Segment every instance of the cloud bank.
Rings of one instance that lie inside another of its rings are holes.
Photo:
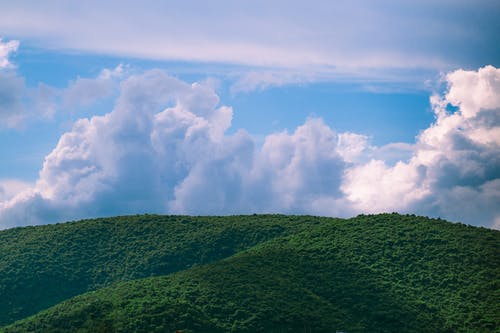
[[[238,2],[221,0],[200,3],[144,0],[139,3],[134,1],[102,1],[90,0],[61,7],[60,1],[24,1],[3,1],[0,29],[3,33],[28,40],[34,40],[48,48],[83,50],[89,52],[155,59],[226,63],[277,68],[313,69],[318,66],[322,74],[326,68],[335,68],[341,71],[356,71],[361,67],[365,73],[368,68],[422,68],[443,69],[451,66],[491,63],[498,60],[497,38],[499,7],[495,0],[466,1],[462,0],[423,1],[417,0],[401,2],[392,0],[368,1],[338,1],[316,0],[307,2],[267,1]],[[277,80],[273,77],[271,83]]]
[[[393,144],[382,147],[373,147],[366,136],[354,133],[337,133],[320,118],[310,118],[292,132],[285,131],[268,135],[261,146],[257,146],[251,135],[244,130],[230,131],[233,111],[230,107],[221,105],[218,96],[208,83],[186,83],[159,70],[153,70],[123,79],[114,109],[107,114],[77,121],[71,130],[63,135],[54,149],[46,158],[35,185],[0,203],[0,228],[96,216],[150,212],[184,214],[224,214],[269,212],[314,214],[340,216],[391,211],[429,215],[493,228],[500,219],[500,70],[487,66],[476,71],[456,70],[445,77],[448,87],[444,94],[433,96],[431,102],[436,118],[435,122],[418,136],[413,145]],[[395,161],[393,156],[407,156]]]

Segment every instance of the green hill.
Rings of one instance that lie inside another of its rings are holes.
[[[304,226],[308,222],[301,218],[284,219],[280,216],[267,215],[238,217],[198,217],[142,215],[109,218],[42,226],[19,228],[0,231],[0,327],[35,313],[69,298],[116,281],[122,281],[157,275],[164,275],[200,264],[207,263],[224,258],[261,242]]]
[[[177,330],[200,332],[441,332],[488,332],[500,328],[500,232],[492,230],[418,217],[393,214],[383,214],[343,220],[337,219],[273,215],[206,218],[144,216],[97,220],[42,227],[9,230],[4,233],[25,233],[22,244],[57,249],[52,240],[75,237],[81,241],[65,241],[82,247],[80,233],[99,239],[111,234],[122,242],[121,251],[128,253],[108,252],[113,246],[99,246],[92,240],[86,241],[102,251],[90,251],[88,265],[79,264],[77,252],[66,262],[67,270],[64,276],[76,276],[85,271],[87,276],[100,277],[95,271],[105,271],[104,278],[86,283],[84,289],[99,289],[75,297],[4,328],[3,332],[173,332]],[[148,247],[159,246],[172,256],[158,257],[158,253]],[[32,281],[34,291],[44,287],[47,281]],[[66,258],[61,252],[44,250],[52,256]],[[26,306],[25,313],[33,313],[43,306],[39,304],[35,311]],[[18,238],[16,234],[0,235],[6,239]],[[24,266],[33,272],[34,279],[37,275],[35,267]],[[17,253],[18,260],[31,257]],[[158,275],[140,280],[135,277]],[[53,235],[42,239],[40,234]],[[73,284],[60,279],[59,283]],[[172,260],[178,252],[178,261]]]

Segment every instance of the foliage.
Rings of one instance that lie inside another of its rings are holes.
[[[310,217],[266,216],[247,216],[219,218],[204,233],[215,227],[228,233],[228,243],[232,239],[225,222],[240,226],[246,232],[255,232],[263,226],[273,235],[252,238],[254,246],[240,246],[237,250],[225,252],[226,258],[217,260],[214,255],[209,263],[184,269],[176,269],[176,273],[124,282],[119,282],[73,298],[5,328],[4,332],[174,332],[178,330],[197,332],[362,332],[491,332],[500,327],[499,285],[500,281],[500,232],[492,230],[407,215],[382,214],[356,217],[346,220]],[[191,244],[203,248],[209,236]],[[106,219],[117,228],[124,228],[128,222],[117,223]]]
[[[114,282],[167,274],[224,258],[249,247],[304,225],[304,221],[297,218],[285,219],[277,215],[262,215],[222,217],[203,217],[139,215],[133,216],[117,217],[59,224],[11,229],[0,232],[0,326],[4,325],[33,314],[69,298]]]

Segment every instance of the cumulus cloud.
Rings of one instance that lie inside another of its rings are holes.
[[[444,97],[433,96],[431,100],[437,121],[419,135],[411,159],[407,162],[399,162],[392,166],[387,166],[384,160],[375,159],[366,164],[355,166],[347,170],[342,189],[354,206],[360,211],[377,212],[384,210],[406,211],[445,217],[476,224],[480,223],[489,224],[500,215],[499,201],[500,155],[500,70],[489,65],[476,71],[458,70],[447,75],[448,90]],[[452,113],[446,109],[449,104],[459,108]]]
[[[298,213],[312,210],[318,200],[327,200],[334,201],[340,199],[342,195],[339,190],[343,170],[346,163],[339,152],[338,135],[320,119],[307,119],[303,125],[298,127],[292,135],[285,132],[273,134],[266,138],[258,158],[257,170],[266,178],[264,184],[270,184],[270,197],[266,199],[272,204],[268,209],[272,211],[278,207],[278,211]],[[323,207],[323,215],[328,211],[341,209],[336,206]],[[316,207],[314,210],[319,214],[322,207]]]
[[[149,71],[143,75],[131,77],[121,85],[121,93],[113,111],[103,116],[96,116],[89,119],[81,119],[74,124],[73,129],[62,136],[55,148],[46,158],[35,187],[4,203],[0,214],[3,225],[39,223],[48,217],[69,218],[91,214],[107,215],[121,212],[154,211],[165,211],[176,190],[182,192],[181,181],[211,159],[228,157],[232,152],[226,148],[235,141],[231,136],[224,136],[224,132],[230,125],[232,110],[225,106],[218,107],[219,99],[211,88],[198,83],[191,85],[171,77],[160,71]],[[18,220],[20,209],[25,210],[33,206],[31,219]],[[190,180],[185,179],[184,188]]]
[[[0,203],[0,226],[4,228],[17,225],[44,223],[91,216],[145,212],[203,214],[220,214],[266,212],[303,213],[337,216],[350,216],[358,213],[396,211],[431,215],[479,225],[493,226],[499,220],[500,182],[500,147],[498,133],[500,70],[489,66],[474,71],[456,71],[447,75],[448,88],[446,94],[431,98],[437,120],[417,137],[415,144],[393,144],[383,147],[374,147],[367,136],[354,133],[337,133],[321,119],[311,118],[292,132],[284,131],[268,135],[260,148],[248,133],[241,129],[229,135],[233,113],[230,107],[222,105],[212,86],[207,83],[187,83],[156,70],[128,77],[120,84],[120,94],[112,111],[107,114],[77,121],[71,130],[63,135],[54,149],[46,158],[36,185]],[[455,106],[457,111],[449,111],[448,104]]]

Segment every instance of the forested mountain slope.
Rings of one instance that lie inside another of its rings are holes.
[[[214,254],[210,263],[189,268],[167,275],[116,283],[73,298],[5,328],[5,332],[172,332],[176,330],[200,332],[333,332],[343,330],[349,332],[484,332],[498,330],[500,323],[499,293],[500,289],[500,232],[492,230],[419,217],[394,214],[381,214],[344,220],[338,219],[273,215],[214,218],[218,221],[227,220],[233,227],[223,227],[224,222],[212,223],[205,232],[217,226],[221,230],[240,230],[244,233],[268,228],[243,246],[234,246],[222,256],[226,259],[217,260]],[[200,237],[190,246],[204,247],[207,238]],[[129,222],[117,223],[111,219],[105,221],[120,229]],[[154,219],[182,219],[182,217],[147,217]],[[179,229],[191,233],[204,227]],[[208,222],[194,219],[193,224]]]
[[[162,216],[152,215],[140,215],[108,218],[41,226],[18,228],[0,231],[0,327],[51,306],[71,297],[113,282],[171,273],[199,264],[207,263],[224,258],[261,242],[305,226],[310,222],[317,223],[318,218],[304,217],[286,218],[276,215],[217,217]]]

